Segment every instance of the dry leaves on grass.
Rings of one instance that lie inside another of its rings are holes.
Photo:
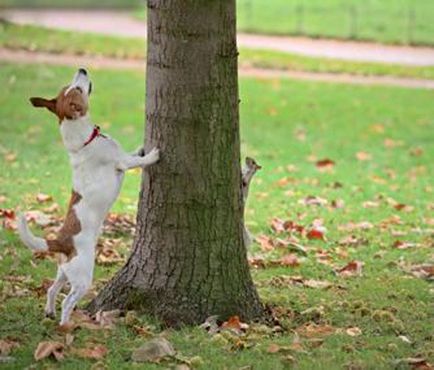
[[[0,215],[1,225],[4,229],[9,230],[16,230],[17,227],[16,222],[16,218],[15,211],[11,209],[6,209],[0,208]]]
[[[409,272],[414,276],[418,278],[421,278],[427,280],[434,280],[434,264],[421,264],[417,265],[414,265],[411,267]]]
[[[48,195],[43,193],[39,193],[36,195],[36,199],[38,203],[43,203],[48,202],[53,200],[53,197],[50,195]]]
[[[73,349],[72,348],[71,353],[79,357],[83,358],[94,359],[99,360],[104,358],[108,352],[108,350],[105,346],[101,345],[95,345],[89,344],[84,348]]]
[[[164,338],[160,337],[151,340],[145,343],[140,347],[134,350],[132,354],[132,360],[135,362],[157,362],[165,358],[175,356],[176,352],[174,348],[170,342]]]
[[[327,158],[320,160],[316,161],[315,165],[320,172],[331,172],[333,169],[336,163],[332,160],[328,158]]]
[[[297,276],[279,275],[281,276],[276,276],[267,281],[267,284],[274,286],[281,287],[285,287],[291,285],[301,287],[305,287],[315,289],[327,289],[333,286],[333,283],[327,281],[312,279],[306,279],[301,276]]]
[[[360,151],[356,153],[356,158],[360,161],[368,161],[372,159],[372,155],[370,153],[362,151]]]
[[[360,261],[354,260],[353,260],[343,267],[336,270],[336,273],[340,276],[344,277],[361,276],[364,263]]]
[[[39,343],[34,353],[34,360],[39,361],[45,358],[52,356],[58,361],[63,360],[64,356],[64,344],[54,341],[44,341]]]
[[[19,347],[20,345],[17,341],[6,338],[4,339],[0,339],[0,355],[3,356],[8,356],[11,352],[14,349]]]
[[[307,323],[296,329],[296,331],[300,336],[308,338],[325,337],[333,334],[336,332],[336,328],[333,327],[329,325],[325,324],[324,324]]]

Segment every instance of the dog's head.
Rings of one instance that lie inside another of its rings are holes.
[[[29,99],[34,107],[41,107],[46,108],[57,116],[61,124],[65,120],[75,120],[87,115],[88,109],[88,101],[92,88],[92,84],[86,70],[81,67],[75,74],[71,84],[62,89],[56,98],[51,99],[47,99],[39,97],[33,97]]]

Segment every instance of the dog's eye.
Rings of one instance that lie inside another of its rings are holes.
[[[76,87],[77,90],[81,93],[83,93],[83,91],[81,87]]]

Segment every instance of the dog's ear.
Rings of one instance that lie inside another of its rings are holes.
[[[29,99],[31,103],[34,107],[44,107],[51,111],[51,112],[56,113],[56,99],[50,99],[50,100],[38,97],[33,97]]]

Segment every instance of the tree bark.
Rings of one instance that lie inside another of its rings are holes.
[[[243,237],[243,210],[240,157],[235,0],[148,0],[148,32],[146,110],[146,148],[159,147],[162,160],[143,174],[138,213],[136,234],[130,258],[121,270],[90,305],[91,311],[119,308],[140,310],[157,316],[170,326],[202,323],[209,315],[219,315],[221,319],[237,314],[244,320],[261,319],[265,313],[251,279]]]

